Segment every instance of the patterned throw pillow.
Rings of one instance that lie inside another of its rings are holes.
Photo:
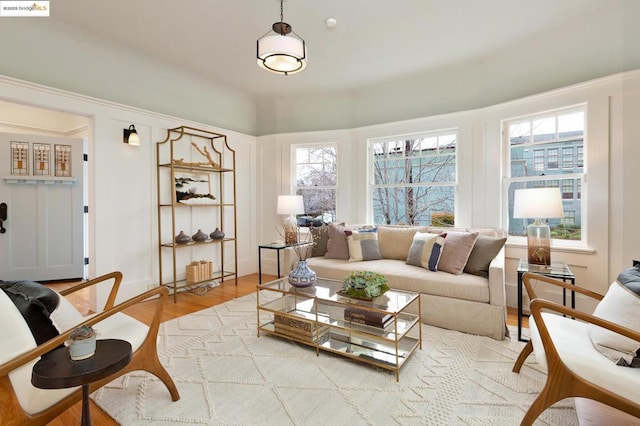
[[[437,270],[438,263],[440,259],[443,247],[445,243],[446,233],[440,234],[423,233],[419,232],[414,235],[412,244],[410,248],[406,263],[410,265],[417,266],[436,272]]]
[[[349,262],[377,260],[382,258],[379,249],[377,235],[375,232],[359,232],[346,230],[347,239],[349,254]]]
[[[634,330],[640,330],[640,266],[636,265],[622,272],[610,286],[607,292],[594,311],[593,315]],[[598,351],[619,365],[626,366],[640,367],[640,343],[616,333],[594,325],[589,325],[589,335],[592,342]]]

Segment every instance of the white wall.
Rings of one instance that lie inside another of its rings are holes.
[[[632,71],[486,108],[348,130],[292,133],[258,137],[258,190],[262,194],[257,204],[263,206],[263,215],[259,220],[259,241],[267,242],[275,238],[275,227],[279,219],[275,213],[276,195],[289,193],[291,180],[290,159],[291,145],[322,142],[338,142],[339,184],[338,219],[353,223],[371,222],[367,178],[367,139],[458,127],[458,146],[459,185],[457,191],[456,221],[458,226],[506,228],[501,203],[503,198],[502,167],[501,122],[515,117],[585,103],[587,107],[586,171],[588,178],[585,188],[586,217],[584,225],[588,232],[586,246],[579,249],[553,248],[554,260],[567,262],[575,273],[578,285],[604,293],[619,271],[631,264],[631,259],[640,257],[638,241],[640,204],[632,187],[640,175],[637,170],[639,124],[637,118],[640,111],[640,71]],[[526,255],[525,245],[509,243],[506,252],[508,304],[516,307],[516,271],[518,259]],[[262,269],[274,266],[274,260],[265,253]]]
[[[166,129],[186,125],[226,134],[230,145],[237,153],[238,212],[238,275],[254,273],[256,262],[255,249],[255,183],[257,179],[255,172],[255,138],[244,134],[109,102],[0,76],[0,99],[18,102],[89,117],[86,133],[88,139],[89,257],[89,276],[93,277],[116,270],[123,272],[124,280],[120,298],[130,297],[158,284],[157,258],[158,254],[155,151],[157,142],[166,139]],[[122,143],[123,130],[131,124],[135,124],[142,142],[138,148]],[[97,303],[102,303],[107,294],[102,290],[97,293]],[[30,126],[37,126],[37,121]]]

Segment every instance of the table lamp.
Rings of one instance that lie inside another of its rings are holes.
[[[549,266],[551,261],[550,258],[550,247],[551,243],[550,232],[550,227],[541,221],[542,218],[564,218],[562,201],[560,189],[556,187],[550,187],[548,188],[535,188],[519,189],[515,190],[514,199],[514,206],[513,217],[517,219],[534,219],[534,223],[527,225],[527,241],[528,263],[531,265],[540,265]]]
[[[279,195],[277,202],[277,214],[282,215],[287,215],[284,221],[285,243],[288,244],[293,244],[297,243],[297,221],[295,215],[304,213],[304,204],[302,196],[292,195]]]

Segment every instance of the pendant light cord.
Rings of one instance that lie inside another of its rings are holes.
[[[281,0],[281,14],[280,12],[281,21],[279,22],[283,22],[283,0]]]

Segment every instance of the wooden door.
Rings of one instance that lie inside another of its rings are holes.
[[[24,279],[38,281],[84,278],[84,256],[83,149],[84,143],[82,139],[0,133],[0,205],[6,204],[6,218],[0,227],[0,280]]]

